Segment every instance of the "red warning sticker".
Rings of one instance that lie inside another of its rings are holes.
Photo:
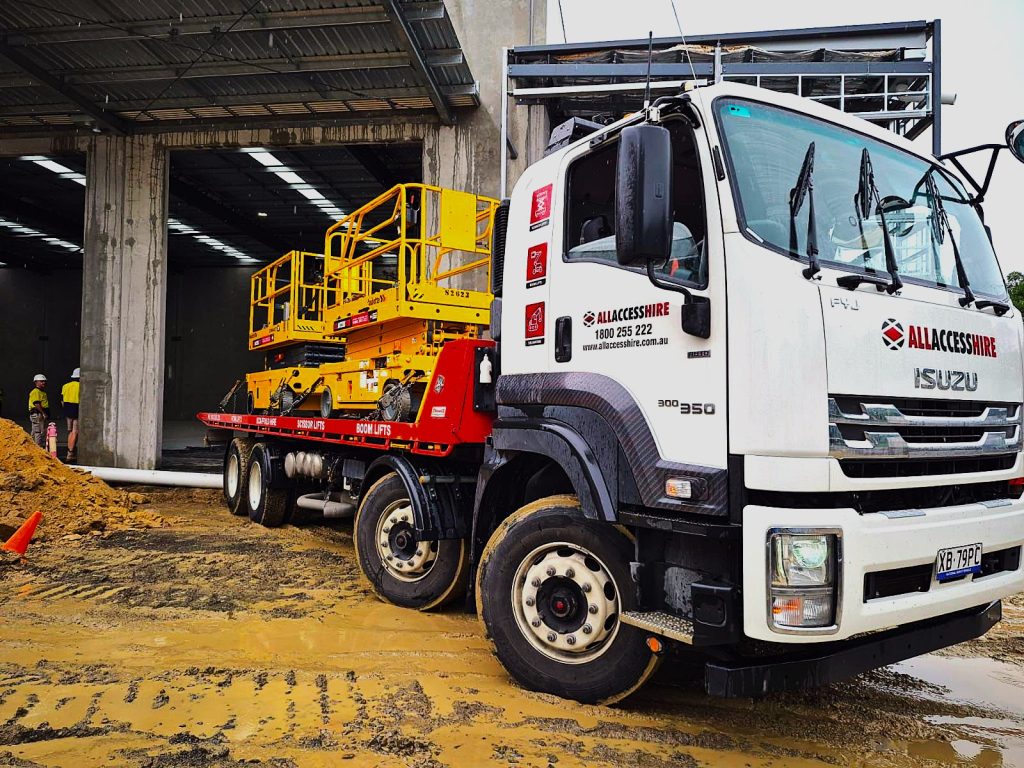
[[[526,287],[530,288],[542,285],[546,282],[546,275],[548,244],[544,242],[530,248],[528,251],[526,271]]]
[[[532,201],[530,223],[530,230],[533,231],[548,224],[551,216],[552,192],[553,186],[549,184],[536,190],[532,194]]]
[[[525,311],[525,342],[526,346],[540,345],[544,343],[545,331],[545,306],[544,302],[538,302],[527,305]]]

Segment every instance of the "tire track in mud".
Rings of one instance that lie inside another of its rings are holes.
[[[645,768],[703,765],[935,765],[907,744],[935,744],[948,755],[956,738],[991,746],[984,736],[932,719],[992,716],[984,707],[945,700],[945,691],[887,670],[833,689],[754,702],[708,700],[683,676],[664,675],[620,708],[587,707],[514,688],[492,657],[473,617],[461,613],[417,614],[374,601],[357,574],[348,527],[323,525],[267,531],[205,504],[177,504],[156,510],[175,521],[175,528],[120,532],[34,549],[28,566],[0,573],[0,596],[5,624],[0,632],[0,765],[80,766],[110,764],[135,768],[339,765],[376,766],[506,765],[562,768],[614,766]]]

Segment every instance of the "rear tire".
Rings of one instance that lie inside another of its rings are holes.
[[[633,547],[625,532],[614,526],[584,518],[577,499],[572,496],[553,496],[528,504],[504,520],[492,535],[479,561],[476,592],[478,613],[501,663],[513,678],[524,687],[590,704],[612,704],[638,689],[655,671],[660,660],[647,649],[642,631],[618,620],[620,613],[636,608],[636,596],[629,568]]]
[[[266,444],[257,442],[252,449],[249,462],[248,477],[246,484],[247,494],[245,509],[251,521],[267,527],[278,527],[284,523],[289,509],[289,493],[287,489],[277,489],[268,487],[268,468],[269,464]]]
[[[353,525],[357,559],[360,568],[369,581],[375,594],[384,601],[400,606],[424,611],[439,607],[463,595],[465,591],[468,562],[465,540],[414,541],[413,514],[408,492],[401,478],[395,473],[389,473],[376,482],[363,496]]]
[[[250,455],[253,443],[252,439],[236,437],[231,442],[225,455],[223,471],[223,489],[226,506],[233,515],[246,515],[246,498]]]

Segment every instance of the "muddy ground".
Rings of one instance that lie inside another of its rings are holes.
[[[147,491],[153,509],[172,523],[168,528],[100,533],[33,546],[27,565],[0,568],[0,766],[129,766],[139,768],[258,766],[535,766],[540,768],[697,766],[926,765],[1024,766],[1024,599],[1005,606],[1006,621],[986,638],[942,655],[926,656],[823,691],[751,700],[713,700],[702,695],[690,669],[663,669],[651,684],[617,708],[582,706],[515,688],[490,654],[475,617],[457,610],[422,615],[382,604],[370,595],[355,566],[349,522],[316,522],[269,531],[227,514],[214,491]]]

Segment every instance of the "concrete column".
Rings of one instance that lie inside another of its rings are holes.
[[[546,23],[546,0],[444,0],[472,74],[479,84],[481,105],[476,111],[458,111],[458,122],[453,126],[426,127],[423,144],[423,178],[426,183],[500,198],[501,139],[503,48],[543,42]],[[537,150],[538,136],[542,132],[547,143],[546,114],[542,108],[515,108],[509,128],[510,139],[517,148],[520,159],[510,171],[509,191],[523,169],[543,152],[543,144]],[[458,287],[480,290],[484,288],[483,275],[469,273],[454,279]]]
[[[82,387],[80,460],[87,464],[149,469],[156,467],[161,448],[164,375],[164,339],[167,267],[168,152],[154,137],[100,137],[93,140],[88,152],[84,252],[82,327]]]
[[[546,0],[444,0],[470,69],[480,88],[480,108],[472,112],[460,111],[455,126],[437,126],[427,130],[424,139],[423,176],[426,183],[455,188],[500,198],[500,152],[505,151],[500,145],[500,130],[502,110],[501,81],[503,74],[502,48],[544,43],[546,23]],[[524,168],[542,154],[547,137],[547,122],[544,107],[512,109],[509,136],[519,155],[519,160],[512,163],[509,172],[509,191]]]

